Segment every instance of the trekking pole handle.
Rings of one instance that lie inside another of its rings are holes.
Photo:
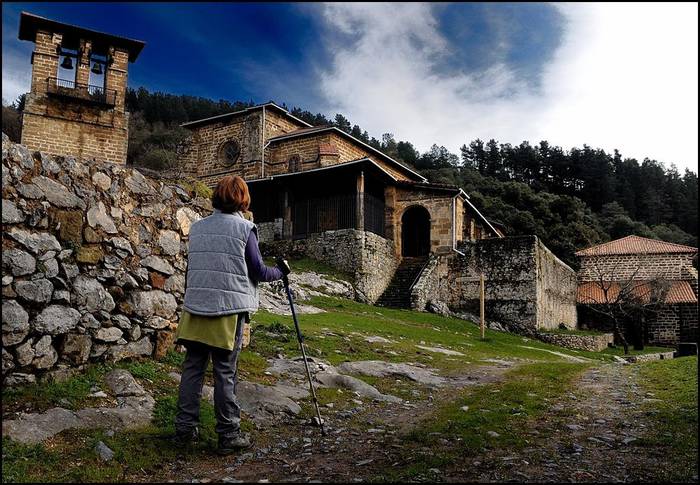
[[[276,264],[277,266],[283,274],[283,281],[285,285],[288,285],[288,276],[291,272],[291,269],[287,260],[282,258],[283,257],[277,257],[276,260]]]

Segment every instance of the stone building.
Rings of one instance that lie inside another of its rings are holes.
[[[431,252],[450,252],[460,241],[502,236],[494,227],[469,201],[469,197],[457,187],[429,183],[425,178],[411,169],[337,128],[329,126],[313,127],[272,102],[235,112],[183,124],[192,134],[186,156],[187,172],[213,186],[223,175],[233,173],[241,176],[248,182],[253,200],[251,209],[260,228],[263,239],[297,239],[329,230],[354,229],[373,233],[393,241],[396,254],[406,256],[424,256]]]
[[[519,320],[527,331],[564,325],[576,326],[575,273],[548,251],[536,237],[505,238],[502,229],[492,223],[471,203],[468,195],[458,187],[432,183],[410,168],[335,127],[311,126],[272,102],[239,111],[183,124],[192,133],[185,152],[187,172],[213,186],[225,174],[237,174],[246,179],[251,191],[253,213],[263,245],[270,253],[307,255],[353,274],[358,299],[383,305],[420,309],[446,307],[460,310],[478,308],[478,289],[473,280],[483,271],[489,283],[487,294],[490,316],[508,322]],[[494,263],[491,269],[481,268],[480,261]]]
[[[51,154],[70,154],[84,158],[94,158],[117,163],[126,163],[128,136],[128,114],[125,108],[125,98],[129,62],[134,62],[144,46],[143,42],[94,31],[22,12],[20,18],[19,39],[33,42],[31,87],[22,116],[22,144],[30,149]]]
[[[627,287],[633,299],[643,302],[650,301],[653,287],[662,288],[662,302],[647,321],[645,341],[652,344],[674,345],[680,342],[697,342],[698,317],[697,298],[698,285],[697,258],[698,248],[630,235],[626,237],[588,248],[576,253],[580,260],[577,301],[579,305],[579,324],[584,327],[608,330],[611,325],[594,310],[596,306],[624,299],[618,294]]]

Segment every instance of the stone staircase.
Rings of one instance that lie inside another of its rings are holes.
[[[389,285],[375,304],[379,306],[401,308],[410,308],[410,288],[421,270],[427,261],[427,256],[423,257],[404,257],[398,267]]]

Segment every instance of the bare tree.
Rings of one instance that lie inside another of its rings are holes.
[[[635,349],[643,349],[646,323],[649,318],[657,315],[660,308],[665,302],[673,283],[657,274],[642,274],[642,268],[639,263],[632,271],[621,271],[620,265],[629,263],[619,260],[612,265],[607,262],[606,256],[588,257],[587,265],[593,274],[591,280],[580,282],[589,284],[589,294],[582,303],[593,312],[605,316],[612,325],[616,340],[622,343],[625,355],[629,353],[628,337],[632,337]]]

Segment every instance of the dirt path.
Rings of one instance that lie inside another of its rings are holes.
[[[649,420],[642,408],[645,401],[655,398],[646,395],[638,383],[638,367],[608,364],[587,371],[580,379],[574,392],[568,393],[546,416],[534,423],[528,430],[533,445],[515,452],[505,449],[474,460],[475,474],[469,478],[480,481],[590,482],[658,481],[659,472],[670,459],[666,449],[650,446],[640,446],[638,442],[647,431]]]
[[[322,412],[328,425],[328,435],[323,438],[317,428],[305,426],[297,420],[254,432],[255,446],[249,452],[229,457],[213,456],[193,461],[184,456],[174,463],[165,463],[159,475],[126,477],[132,481],[220,482],[257,482],[261,480],[292,482],[308,482],[321,481],[342,482],[367,481],[376,476],[376,471],[393,465],[392,457],[402,444],[401,435],[425,415],[433,411],[435,404],[454,396],[455,386],[436,389],[422,388],[420,394],[408,404],[391,404],[366,401],[349,410],[341,411],[323,408]],[[468,376],[459,376],[463,386],[482,385],[499,381],[505,372],[514,367],[514,362],[502,361],[471,369]]]
[[[638,446],[638,440],[648,430],[642,404],[649,398],[639,386],[634,365],[608,364],[585,371],[572,392],[568,393],[543,417],[529,424],[525,432],[531,444],[528,448],[513,450],[505,448],[491,450],[444,469],[431,479],[449,482],[473,481],[478,482],[605,482],[654,481],[659,475],[658,471],[669,459],[664,450],[649,446]],[[182,460],[165,464],[159,477],[126,477],[133,481],[240,482],[276,481],[293,482],[358,482],[375,480],[381,470],[405,466],[396,457],[401,456],[402,434],[434,409],[433,404],[453,398],[455,388],[444,388],[423,393],[409,404],[363,403],[351,412],[323,409],[331,430],[328,436],[322,438],[317,428],[303,427],[298,420],[254,433],[257,446],[251,451],[237,456],[221,458],[214,455],[193,461],[183,455]],[[476,385],[497,382],[514,364],[502,363],[474,369],[472,383]]]

